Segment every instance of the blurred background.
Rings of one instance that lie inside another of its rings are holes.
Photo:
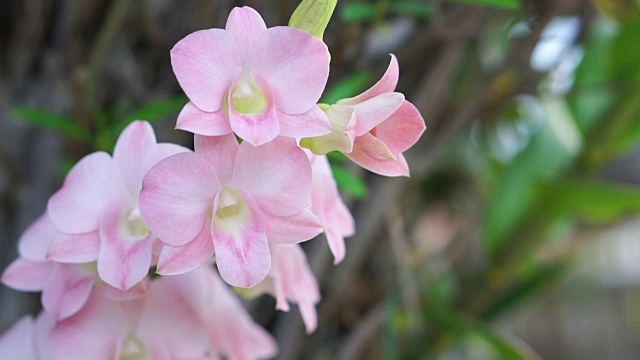
[[[363,91],[383,74],[392,52],[398,56],[401,71],[398,89],[420,109],[429,129],[408,155],[411,178],[384,178],[354,167],[338,155],[330,155],[336,179],[356,219],[357,235],[347,240],[347,260],[334,268],[325,240],[315,239],[304,246],[322,289],[319,328],[313,335],[305,335],[299,313],[274,312],[274,300],[266,296],[246,302],[254,318],[266,327],[279,342],[281,359],[640,359],[640,99],[640,0],[340,0],[324,38],[332,54],[330,82],[322,102],[330,103]],[[160,140],[191,145],[191,135],[174,129],[176,115],[186,101],[170,68],[169,51],[177,41],[196,29],[223,27],[231,7],[248,4],[260,11],[269,26],[286,25],[297,0],[223,0],[1,0],[0,5],[0,268],[4,269],[17,256],[16,243],[22,231],[44,211],[48,197],[59,188],[66,172],[79,158],[94,150],[111,151],[118,133],[133,119],[152,120]],[[0,287],[0,332],[25,313],[39,311],[39,296]]]

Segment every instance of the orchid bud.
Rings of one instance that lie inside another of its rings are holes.
[[[290,27],[298,28],[308,32],[318,38],[322,40],[324,32],[327,26],[337,4],[337,0],[303,0],[293,13],[289,22]]]

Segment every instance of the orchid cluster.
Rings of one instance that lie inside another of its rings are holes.
[[[268,333],[253,322],[228,284],[255,295],[267,292],[276,298],[277,308],[288,312],[290,302],[298,305],[308,333],[317,327],[316,305],[320,300],[319,286],[299,244],[324,232],[337,265],[345,256],[345,238],[354,234],[354,220],[340,196],[326,154],[335,149],[368,170],[387,176],[408,176],[408,167],[402,153],[416,142],[426,127],[420,113],[395,90],[399,66],[394,56],[383,78],[365,93],[330,105],[318,103],[328,79],[330,54],[324,42],[305,28],[281,26],[267,28],[259,13],[248,7],[232,9],[225,28],[196,31],[178,42],[170,53],[175,76],[189,100],[177,118],[177,128],[194,133],[194,151],[175,144],[158,143],[150,123],[136,120],[121,133],[112,155],[102,152],[91,153],[79,161],[68,174],[61,189],[49,199],[46,211],[19,239],[19,256],[4,273],[1,282],[17,290],[42,292],[43,312],[35,319],[24,317],[0,339],[0,352],[11,359],[200,359],[212,358],[251,359],[274,357],[278,348]]]

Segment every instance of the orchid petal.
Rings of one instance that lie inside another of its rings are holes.
[[[356,115],[357,121],[356,136],[360,136],[366,133],[384,121],[396,111],[401,106],[404,101],[404,95],[400,93],[391,92],[389,93],[384,93],[358,104],[352,106]]]
[[[321,40],[302,30],[288,27],[281,26],[268,29],[260,34],[254,44],[251,68],[252,72],[263,76],[273,92],[278,109],[289,114],[302,114],[308,111],[316,104],[325,88],[329,72],[329,53],[327,47]]]
[[[303,114],[298,115],[294,115],[279,111],[278,116],[280,127],[280,131],[279,135],[297,138],[319,136],[327,134],[331,132],[330,124],[326,114],[317,106],[313,106],[310,110]]]
[[[237,139],[232,133],[224,136],[213,137],[196,135],[194,138],[194,144],[195,152],[209,162],[215,171],[221,183],[226,183],[230,181],[232,174],[239,146]]]
[[[18,251],[20,255],[26,259],[34,261],[44,261],[47,256],[47,252],[54,238],[59,232],[51,222],[47,214],[46,213],[41,216],[23,232],[18,242]]]
[[[216,263],[223,279],[232,286],[248,288],[260,282],[267,274],[271,266],[271,262],[265,229],[264,219],[255,201],[246,191],[240,190],[223,189],[216,199],[215,213],[212,225],[212,235],[216,258]]]
[[[283,293],[288,300],[298,304],[306,326],[307,334],[313,332],[317,325],[317,317],[315,309],[315,305],[320,301],[320,294],[319,285],[309,266],[303,250],[299,245],[273,244],[270,246],[273,256],[273,269],[270,275],[272,278],[276,289],[280,289],[280,293],[279,298]]]
[[[256,76],[255,82],[256,92],[262,93],[254,96],[263,96],[266,103],[259,113],[247,113],[245,114],[238,112],[239,109],[234,108],[233,103],[234,90],[230,91],[228,99],[229,117],[231,127],[236,134],[244,140],[255,146],[259,146],[272,140],[278,135],[280,128],[278,121],[273,94],[267,83],[262,76]],[[239,85],[236,78],[231,89],[235,89]]]
[[[188,102],[182,109],[177,118],[176,129],[188,131],[197,134],[211,136],[215,136],[224,135],[232,132],[228,116],[222,109],[212,112],[206,112],[197,108],[192,102]]]
[[[313,238],[322,232],[323,228],[319,219],[310,211],[305,209],[299,213],[286,217],[275,216],[268,213],[263,213],[265,220],[267,238],[270,242],[291,244],[292,243],[297,243],[308,240]]]
[[[81,234],[71,234],[59,233],[54,239],[47,253],[47,259],[53,261],[65,263],[82,263],[93,262],[97,260],[100,246],[100,236],[98,231]]]
[[[193,359],[203,356],[207,349],[208,344],[207,333],[196,312],[187,302],[183,293],[176,292],[169,282],[164,279],[151,282],[149,289],[149,293],[143,308],[135,331],[137,337],[151,354],[153,359]]]
[[[376,127],[376,137],[386,144],[392,154],[397,156],[408,149],[416,143],[426,128],[424,120],[415,106],[406,100],[399,109],[395,112],[385,121]]]
[[[180,85],[193,104],[203,111],[214,112],[221,109],[225,94],[229,89],[235,76],[241,72],[241,60],[239,50],[234,39],[231,34],[221,29],[208,29],[194,32],[179,41],[171,51],[171,61],[173,70]]]
[[[202,157],[193,153],[181,153],[161,161],[148,172],[143,181],[143,186],[139,199],[139,208],[145,222],[151,231],[167,244],[173,246],[181,246],[193,240],[200,232],[204,225],[208,210],[214,199],[219,187],[217,175],[211,165]]]
[[[333,105],[327,108],[326,113],[330,122],[331,132],[325,135],[309,138],[301,139],[300,146],[307,148],[317,155],[323,155],[335,150],[340,151],[344,153],[348,153],[352,151],[355,138],[357,123],[355,112],[351,106],[339,105]]]
[[[248,66],[250,65],[251,57],[254,43],[260,34],[266,30],[267,28],[262,18],[258,12],[251,8],[246,6],[244,7],[235,7],[230,13],[225,28],[233,37],[235,40],[239,50],[243,65]]]
[[[184,246],[178,247],[165,246],[160,255],[158,262],[157,273],[163,275],[175,275],[185,273],[193,270],[199,267],[208,261],[213,256],[214,252],[213,239],[212,241],[210,227],[204,225],[202,230],[198,236],[192,241]]]
[[[399,155],[394,158],[384,143],[377,138],[370,134],[366,134],[356,138],[354,145],[354,150],[345,156],[364,168],[375,173],[386,176],[409,176],[409,172],[408,165],[403,155]],[[386,149],[387,153],[382,156],[379,154]]]
[[[391,58],[390,63],[386,71],[380,80],[368,90],[361,94],[355,97],[341,100],[339,103],[350,105],[355,105],[384,93],[393,92],[396,88],[399,76],[399,68],[397,58],[392,54],[390,54]]]
[[[128,234],[123,228],[127,226],[121,223],[128,221],[122,211],[116,208],[108,214],[100,228],[100,246],[97,264],[97,270],[101,279],[113,287],[123,290],[127,290],[145,278],[151,263],[152,252],[152,236],[146,229],[146,234]]]
[[[94,231],[98,229],[100,218],[105,209],[105,205],[118,191],[119,179],[114,179],[115,170],[113,160],[107,153],[97,152],[86,156],[77,163],[66,177],[63,187],[50,198],[47,211],[52,222],[60,231],[68,233],[84,233]]]
[[[299,213],[308,201],[311,187],[311,168],[306,154],[296,145],[294,139],[281,137],[257,148],[245,143],[240,145],[237,156],[231,183],[237,188],[243,189],[249,192],[262,210],[278,216],[289,216]]]
[[[2,274],[2,283],[17,290],[24,291],[41,291],[46,287],[51,277],[51,273],[56,263],[46,261],[42,262],[38,262],[27,260],[22,258],[18,258],[12,262]]]
[[[58,322],[51,332],[49,340],[53,357],[57,359],[78,360],[94,359],[99,360],[110,360],[114,358],[119,358],[118,354],[124,340],[129,335],[130,327],[128,317],[118,302],[110,301],[97,292],[93,292],[83,309],[75,315]]]
[[[43,290],[42,299],[43,307],[58,320],[66,318],[75,314],[85,305],[92,291],[94,282],[96,277],[95,274],[85,273],[74,265],[61,264],[57,264],[54,269],[49,282]]]
[[[35,329],[35,324],[33,319],[30,315],[26,315],[21,318],[0,336],[0,353],[5,359],[18,360],[30,360],[39,359],[34,337]]]

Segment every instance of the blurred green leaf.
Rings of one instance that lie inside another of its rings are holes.
[[[67,118],[45,111],[36,108],[24,107],[14,107],[11,112],[11,115],[16,118],[38,126],[52,129],[72,138],[85,143],[90,144],[91,140],[91,134],[87,129]]]
[[[361,22],[368,21],[372,19],[375,13],[375,4],[370,2],[349,2],[343,6],[340,14],[343,21],[348,22]]]
[[[389,4],[388,11],[389,13],[403,15],[408,15],[421,18],[428,19],[433,16],[433,8],[429,4],[412,1],[393,1]]]
[[[373,20],[377,16],[388,14],[403,15],[427,19],[433,17],[433,9],[429,4],[421,2],[408,0],[410,1],[392,1],[384,3],[368,2],[349,2],[342,7],[341,16],[342,20],[346,22],[364,22]]]
[[[543,186],[542,190],[546,195],[546,209],[550,214],[561,215],[577,215],[595,223],[605,223],[610,222],[630,213],[640,214],[640,188],[612,184],[581,181],[564,181]]]
[[[370,72],[363,70],[352,74],[334,84],[330,89],[326,91],[322,98],[321,103],[332,104],[336,103],[338,100],[355,96],[363,91],[370,81],[371,77]]]
[[[485,6],[489,6],[502,8],[509,9],[519,9],[521,5],[518,0],[446,0],[452,2],[474,4]]]
[[[326,154],[326,155],[329,161],[333,163],[334,162],[339,162],[348,160],[348,158],[342,152],[338,151],[332,151]]]
[[[580,153],[582,146],[582,137],[576,126],[575,122],[565,103],[562,99],[540,99],[546,113],[543,125],[539,132],[531,138],[529,145],[519,154],[512,161],[497,180],[490,191],[491,197],[483,222],[483,238],[484,244],[491,254],[499,253],[501,247],[512,241],[519,241],[511,236],[522,221],[536,205],[540,197],[538,186],[539,182],[549,182],[561,177]]]
[[[349,171],[344,167],[335,165],[331,165],[331,167],[334,177],[339,188],[340,189],[349,194],[355,198],[362,198],[367,195],[368,190],[366,184],[360,177],[356,176]]]
[[[537,263],[535,268],[526,276],[503,291],[501,295],[494,301],[492,306],[488,310],[483,313],[482,318],[486,319],[490,319],[520,303],[532,295],[537,293],[545,287],[559,278],[567,272],[570,267],[571,263],[563,260],[552,263],[545,263],[541,264]]]
[[[425,306],[425,313],[426,321],[434,324],[443,330],[456,336],[475,335],[484,340],[493,350],[499,359],[510,360],[538,359],[538,357],[525,347],[523,343],[509,336],[504,336],[482,322],[462,314],[456,312],[443,305],[437,305],[430,303]]]
[[[140,107],[127,115],[113,126],[113,133],[117,135],[132,122],[136,120],[145,120],[151,122],[159,120],[170,115],[176,115],[184,106],[189,101],[185,96],[178,96]]]

